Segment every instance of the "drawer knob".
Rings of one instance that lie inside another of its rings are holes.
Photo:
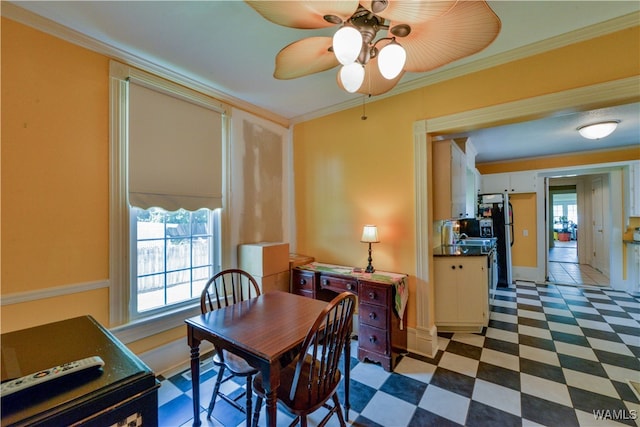
[[[323,279],[322,281],[322,285],[324,286],[328,286],[329,284],[329,280],[327,279]]]
[[[455,265],[452,265],[451,268],[453,270],[455,270],[456,266],[455,268]]]
[[[373,320],[376,319],[377,316],[376,313],[372,312],[369,314],[369,318]]]
[[[375,292],[371,291],[373,292],[369,292],[369,298],[372,299],[376,299],[376,295]]]
[[[374,336],[370,336],[369,339],[370,343],[375,343],[377,340],[378,339]]]
[[[300,285],[305,285],[307,283],[305,279],[301,279],[300,281]]]
[[[353,289],[353,285],[351,283],[347,283],[346,288],[346,289],[351,290]]]

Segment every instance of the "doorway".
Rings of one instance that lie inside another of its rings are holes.
[[[547,277],[548,281],[561,284],[577,285],[610,286],[610,280],[608,272],[608,254],[603,243],[605,224],[607,215],[604,208],[607,193],[605,185],[608,181],[606,175],[588,175],[563,178],[548,178],[548,206],[547,219],[548,241]]]

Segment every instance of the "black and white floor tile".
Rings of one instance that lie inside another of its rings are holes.
[[[439,334],[438,349],[435,359],[409,354],[401,359],[393,373],[386,372],[377,364],[360,362],[352,356],[349,424],[356,426],[404,427],[409,426],[640,426],[640,400],[628,381],[640,382],[640,300],[623,292],[600,288],[547,285],[520,282],[512,288],[498,289],[493,302],[490,324],[482,334]],[[190,376],[187,368],[162,380],[159,395],[159,418],[161,426],[175,427],[193,423]],[[244,415],[222,401],[217,402],[212,420],[207,420],[205,411],[212,392],[215,372],[207,362],[203,362],[201,379],[201,418],[203,426],[244,426]],[[278,425],[288,425],[292,418],[279,410]],[[230,393],[241,391],[242,382],[225,385]],[[328,425],[339,425],[335,415]],[[263,408],[260,425],[265,425]],[[319,412],[310,422],[322,418]]]

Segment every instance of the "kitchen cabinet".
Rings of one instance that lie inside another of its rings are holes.
[[[406,321],[403,314],[407,299],[398,298],[404,302],[399,309],[396,297],[407,292],[407,275],[377,271],[372,274],[354,273],[352,268],[318,263],[312,263],[293,268],[291,272],[291,292],[311,298],[330,300],[339,293],[347,291],[358,296],[358,313],[357,320],[358,342],[358,360],[363,361],[367,360],[378,363],[387,371],[392,372],[400,355],[407,350],[407,340]]]
[[[474,217],[473,209],[470,213],[467,209],[467,162],[465,154],[459,146],[453,140],[446,140],[442,141],[435,141],[433,145],[434,199],[434,219],[441,220],[455,218]]]
[[[640,161],[635,161],[630,164],[629,171],[629,216],[636,217],[640,217]]]
[[[435,323],[440,331],[461,331],[478,332],[489,323],[489,281],[488,256],[444,256],[434,258],[435,300]]]
[[[536,172],[525,171],[523,172],[519,172],[491,174],[482,175],[481,193],[532,193],[536,192]]]
[[[629,284],[627,291],[634,296],[640,296],[640,242],[636,241],[626,241],[627,247],[627,262],[628,270],[627,277]]]

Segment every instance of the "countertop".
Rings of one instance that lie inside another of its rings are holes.
[[[494,247],[485,246],[465,245],[445,245],[434,248],[433,256],[439,257],[462,256],[487,256],[491,250],[492,251]]]
[[[627,244],[631,244],[640,245],[640,241],[636,240],[629,240],[626,239],[622,241]]]

